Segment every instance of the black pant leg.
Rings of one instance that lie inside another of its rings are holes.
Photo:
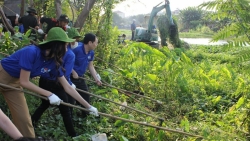
[[[65,102],[68,102],[68,97],[62,86],[58,83],[60,82],[53,81],[49,81],[43,78],[40,78],[39,82],[39,86],[42,88],[52,92],[52,93],[56,94],[59,98]],[[73,122],[71,117],[70,110],[68,106],[60,105],[58,107],[63,118],[63,121],[67,132],[69,136],[74,137],[77,135],[75,131],[73,126]],[[42,114],[41,112],[40,114]]]
[[[72,84],[73,82],[76,86],[76,88],[86,91],[88,91],[88,87],[84,79],[74,79],[72,76],[71,78]],[[87,94],[83,92],[78,91],[78,92],[81,96],[83,99],[89,103],[90,103],[90,95]],[[82,117],[86,117],[89,113],[84,111],[82,111]],[[82,106],[80,107],[86,108],[84,107],[78,102],[75,102],[80,105]]]
[[[35,111],[31,117],[32,119],[33,126],[37,125],[36,124],[39,120],[42,115],[47,108],[49,108],[50,104],[49,101],[42,99],[41,100],[42,102],[39,106]],[[42,89],[46,89],[46,82],[45,82],[41,79],[39,79],[39,87],[44,88]]]
[[[68,134],[70,135],[68,136],[75,137],[77,135],[74,129],[73,124],[72,116],[70,108],[67,106],[61,104],[58,106],[61,114],[62,115],[64,124]],[[62,101],[63,99],[63,101],[68,103],[68,98],[67,94],[68,95],[63,89],[62,87],[62,89],[57,91],[57,95]]]

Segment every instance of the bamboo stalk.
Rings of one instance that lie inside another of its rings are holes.
[[[89,95],[102,99],[110,102],[124,107],[128,109],[130,109],[139,113],[140,113],[156,118],[160,120],[160,121],[164,121],[164,119],[148,113],[144,112],[128,106],[123,105],[119,103],[113,101],[106,98],[104,98],[100,96],[96,95],[86,91],[76,88],[77,91],[83,92]],[[8,55],[1,52],[0,53],[0,54],[4,54],[6,56]],[[82,79],[84,79],[83,77]]]
[[[118,75],[122,77],[132,83],[132,82],[133,81],[128,78],[116,72],[113,72],[109,71],[107,72],[109,72],[113,74]],[[102,70],[104,70],[103,68],[99,67],[100,66],[96,66],[94,67]],[[106,70],[104,71],[106,71],[108,70]]]
[[[160,120],[160,121],[164,121],[164,119],[148,113],[144,112],[128,106],[121,104],[117,102],[115,102],[109,99],[102,97],[86,91],[76,88],[77,91],[86,93],[86,94],[99,98],[112,103],[116,104],[120,106],[122,106],[129,109],[137,112],[143,114],[156,118]]]
[[[125,93],[133,94],[134,95],[145,98],[146,99],[150,100],[158,104],[163,105],[162,102],[161,102],[158,100],[153,99],[149,97],[143,95],[137,94],[133,92],[128,91],[114,86],[108,84],[104,84],[103,82],[103,85],[113,88],[114,88]],[[83,79],[93,82],[94,82],[96,81],[88,79],[81,77],[78,78]]]
[[[16,14],[16,12],[15,12],[9,8],[7,6],[3,5],[4,7],[14,14]]]
[[[3,56],[8,57],[10,55],[2,52],[0,52],[0,54],[5,55]]]
[[[129,119],[122,118],[108,114],[103,113],[99,112],[98,113],[98,114],[103,116],[112,118],[128,122],[137,124],[146,126],[162,130],[170,132],[177,133],[185,135],[199,138],[203,138],[203,137],[199,135],[195,135],[190,133],[185,132],[171,129],[163,127],[153,125],[142,122],[135,121],[133,120],[127,120]],[[43,99],[47,100],[49,99],[44,96],[43,96],[30,92],[17,88],[4,84],[0,83],[0,86],[16,90],[21,91],[26,93]],[[91,112],[85,108],[84,108],[77,106],[61,101],[60,104],[75,108],[85,111]]]

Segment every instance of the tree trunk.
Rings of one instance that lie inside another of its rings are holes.
[[[56,0],[53,2],[55,2],[56,16],[57,20],[59,18],[62,13],[61,0]]]
[[[34,1],[33,0],[29,0],[29,4],[31,8],[34,8]]]
[[[11,35],[14,35],[14,30],[12,26],[11,26],[7,20],[7,19],[1,6],[0,9],[0,16],[2,20],[3,25],[7,28],[5,29],[11,32]]]
[[[84,23],[90,12],[90,11],[94,5],[94,3],[97,1],[95,0],[88,0],[85,5],[79,16],[78,16],[76,21],[74,25],[74,27],[80,28],[78,29],[81,30],[84,24]]]
[[[69,3],[71,10],[72,14],[73,18],[72,16],[72,20],[73,22],[75,18],[75,14],[72,6],[70,2]]]
[[[22,16],[20,17],[24,16],[24,15],[25,11],[24,13],[25,9],[25,0],[21,0],[20,16]]]

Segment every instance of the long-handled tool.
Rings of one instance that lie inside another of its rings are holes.
[[[158,104],[162,105],[163,103],[161,101],[153,99],[149,97],[143,95],[137,94],[133,92],[132,92],[119,88],[116,87],[108,84],[102,84],[109,87],[114,88],[125,93],[127,93],[135,95],[139,97],[141,97],[152,101]],[[96,82],[92,80],[86,78],[80,77],[80,79],[89,80],[87,81]]]
[[[153,128],[162,130],[170,132],[177,133],[185,135],[199,138],[203,138],[203,137],[199,135],[195,135],[190,133],[185,132],[171,129],[157,126],[149,124],[143,122],[133,121],[135,120],[130,120],[122,118],[108,114],[103,113],[99,112],[98,113],[98,114],[103,116],[113,118],[118,120],[122,120],[123,121],[137,124],[146,126],[151,127]],[[4,84],[0,83],[0,86],[3,87],[4,87],[16,90],[21,91],[26,93],[43,99],[47,100],[49,99],[45,97],[37,94],[35,94],[31,92],[30,92],[17,88]],[[85,111],[89,111],[88,112],[90,111],[86,109],[81,107],[77,106],[61,101],[60,104],[75,108]]]
[[[98,98],[101,99],[105,100],[110,102],[124,107],[128,109],[130,109],[139,113],[141,113],[152,117],[155,118],[159,119],[161,122],[165,120],[164,119],[148,113],[141,111],[131,107],[127,106],[124,105],[113,101],[106,98],[104,98],[102,97],[91,93],[80,89],[77,89],[78,91],[83,92],[87,94]],[[6,56],[7,56],[9,55],[1,52],[0,53],[1,54],[2,54]]]
[[[86,91],[76,88],[76,90],[80,92],[84,92],[86,94],[96,97],[100,99],[102,99],[106,101],[108,101],[117,105],[122,106],[126,108],[130,109],[139,113],[147,115],[151,117],[153,117],[159,119],[160,121],[164,121],[164,119],[148,113],[144,112],[128,106],[121,104],[117,102],[115,102],[109,99],[102,97]]]

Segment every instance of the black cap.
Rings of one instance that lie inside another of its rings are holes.
[[[64,21],[68,23],[69,23],[69,19],[67,15],[63,14],[59,17],[58,21]]]
[[[34,8],[30,8],[26,11],[29,13],[35,13],[33,14],[37,15],[37,13],[35,9]]]

